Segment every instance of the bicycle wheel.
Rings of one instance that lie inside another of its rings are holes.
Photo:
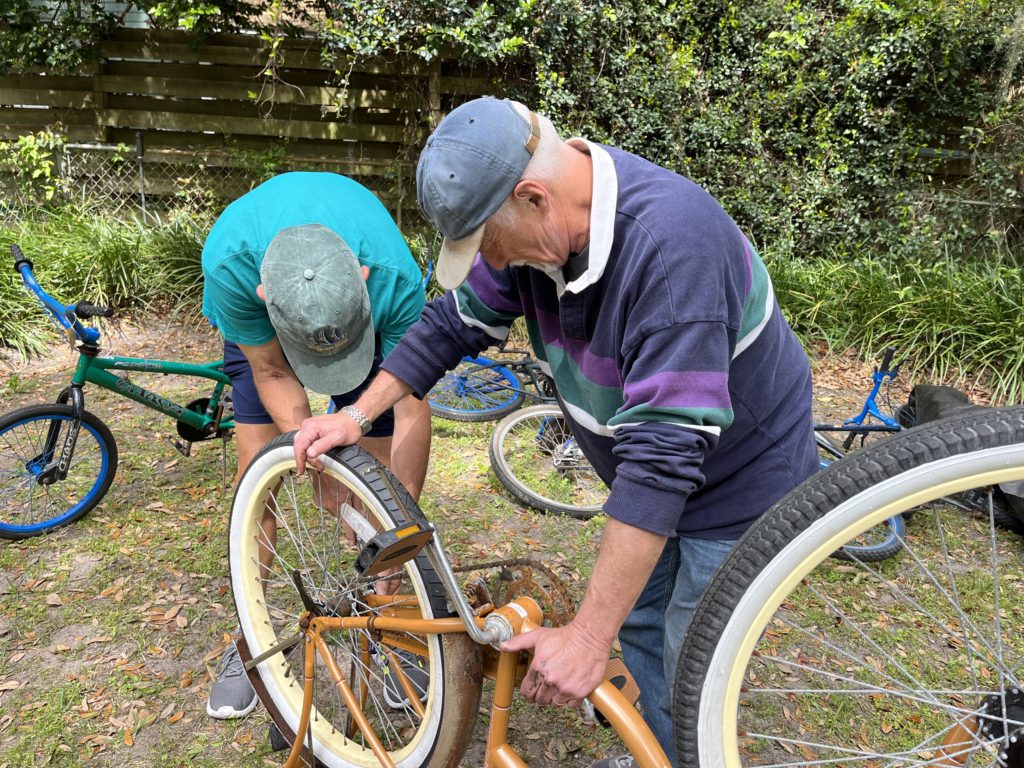
[[[498,424],[492,434],[489,449],[490,463],[498,479],[515,498],[530,507],[539,511],[587,519],[600,512],[607,495],[607,489],[575,441],[558,405],[543,404],[528,407],[507,416]]]
[[[390,599],[376,595],[374,579],[360,576],[353,566],[361,546],[337,514],[327,511],[314,497],[314,482],[327,488],[325,478],[338,482],[338,498],[351,505],[361,525],[355,527],[361,540],[406,521],[382,478],[383,469],[361,449],[352,447],[324,456],[324,474],[296,476],[291,434],[271,441],[253,461],[240,482],[232,507],[229,543],[229,561],[234,599],[242,632],[253,658],[299,632],[298,618],[305,610],[303,596],[327,615],[418,616],[425,618],[448,616],[445,591],[426,556],[422,553],[389,580],[399,590]],[[481,674],[479,648],[466,634],[436,635],[356,630],[326,634],[333,658],[361,703],[361,712],[397,767],[454,765],[472,731],[480,700]],[[328,768],[370,767],[379,765],[322,660],[318,655],[311,727],[314,755]],[[256,669],[265,692],[260,696],[283,733],[294,735],[300,719],[303,688],[303,654],[301,644],[260,663]],[[423,708],[414,707],[399,687],[390,659],[401,659],[402,670],[422,694]],[[394,480],[404,508],[413,509],[415,504]],[[272,536],[260,526],[265,513],[277,528]]]
[[[831,555],[837,559],[850,560],[855,559],[867,562],[878,562],[896,556],[903,549],[903,542],[906,536],[906,524],[902,515],[897,515],[888,519],[881,524],[866,531]],[[816,431],[815,437],[818,448],[821,468],[825,468],[845,455],[841,448],[825,435]]]
[[[69,428],[74,423],[72,407],[66,405],[46,404],[20,408],[0,418],[0,538],[22,539],[46,533],[79,520],[101,500],[109,488],[117,468],[118,458],[115,440],[107,426],[92,413],[85,410],[66,478],[52,484],[41,484],[39,480],[46,466],[54,460],[54,451],[60,451]]]
[[[674,690],[676,741],[682,765],[732,768],[743,765],[1020,766],[1024,719],[1022,685],[1024,594],[1020,538],[998,530],[991,514],[983,521],[942,500],[943,496],[1024,477],[1024,406],[945,421],[907,431],[869,447],[818,473],[779,502],[748,531],[720,568],[699,605],[683,645]],[[904,556],[879,565],[835,562],[827,555],[867,528],[908,509],[916,509],[914,536],[905,542]]]
[[[513,371],[485,357],[465,358],[455,370],[449,372],[427,393],[431,412],[435,416],[455,421],[474,422],[496,420],[520,407],[525,397],[522,383]]]

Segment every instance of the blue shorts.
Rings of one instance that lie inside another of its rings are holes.
[[[252,369],[246,357],[236,343],[224,341],[224,371],[231,379],[233,391],[232,396],[236,424],[272,424],[273,420],[265,408],[259,396],[254,382]],[[377,336],[373,364],[367,378],[354,390],[331,398],[335,411],[356,401],[378,372],[382,361],[379,336]],[[372,437],[391,437],[394,431],[394,412],[390,409],[375,420],[367,436]]]

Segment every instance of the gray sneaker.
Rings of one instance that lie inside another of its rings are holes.
[[[624,755],[619,757],[610,758],[593,763],[589,768],[636,768],[636,761],[629,755]]]
[[[218,719],[230,719],[244,717],[253,711],[258,701],[256,693],[248,679],[241,659],[233,641],[218,662],[216,673],[217,677],[210,689],[207,707],[208,716]]]
[[[429,683],[429,672],[424,667],[422,660],[413,653],[400,649],[393,652],[401,664],[402,670],[422,702],[426,700],[426,689]],[[383,698],[388,707],[394,710],[400,710],[410,706],[409,701],[404,689],[391,669],[387,658],[382,654],[378,652],[378,658],[383,667],[384,684],[383,689]]]

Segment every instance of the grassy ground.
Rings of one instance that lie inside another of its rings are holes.
[[[93,388],[88,395],[88,407],[107,422],[117,438],[122,463],[106,501],[83,521],[49,536],[0,544],[0,768],[47,766],[274,766],[283,763],[283,754],[269,752],[266,717],[261,710],[243,721],[217,722],[205,716],[205,703],[215,664],[235,626],[226,562],[226,528],[232,495],[225,480],[234,474],[234,447],[215,441],[196,445],[187,459],[173,450],[174,428],[167,418]],[[551,566],[579,599],[599,546],[602,520],[580,521],[525,512],[512,502],[489,470],[486,443],[493,425],[437,421],[423,508],[438,527],[456,565],[529,555]],[[536,709],[519,701],[515,709],[511,739],[532,766],[582,765],[622,749],[606,731],[582,722],[576,711]],[[144,330],[127,326],[106,335],[109,350],[121,354],[201,360],[220,355],[212,333],[173,326]],[[8,359],[0,379],[0,414],[22,404],[50,401],[67,380],[73,358],[67,353],[29,362]],[[866,393],[867,369],[861,361],[839,360],[819,369],[819,405],[823,416],[855,413],[854,395]],[[483,709],[464,766],[480,765],[487,717]],[[149,383],[186,401],[202,395],[181,381],[168,378]]]

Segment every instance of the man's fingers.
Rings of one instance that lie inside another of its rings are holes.
[[[310,460],[315,460],[322,454],[330,450],[338,444],[337,440],[327,436],[321,436],[311,444],[306,450],[306,457]],[[322,466],[322,462],[319,464]]]
[[[334,446],[324,435],[317,425],[309,423],[308,419],[293,440],[293,446],[296,456],[297,470],[300,475],[305,470],[308,463],[318,470],[322,470],[323,466],[322,462],[316,459],[323,452]]]
[[[520,634],[501,644],[500,649],[504,651],[510,652],[533,649],[538,641],[542,634],[542,630],[538,629]]]

